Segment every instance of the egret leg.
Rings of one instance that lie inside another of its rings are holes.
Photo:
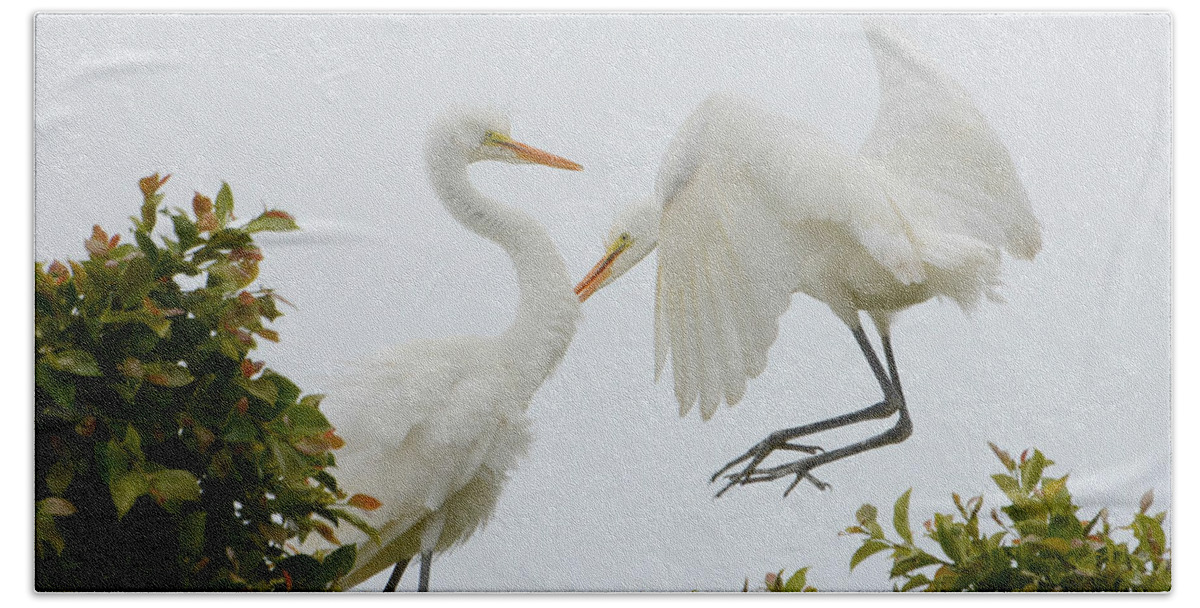
[[[807,479],[819,489],[825,490],[830,486],[812,476],[811,470],[828,463],[885,445],[901,442],[911,434],[912,425],[900,387],[899,377],[889,337],[886,333],[881,336],[888,367],[886,372],[864,330],[859,326],[851,329],[884,394],[884,400],[866,408],[817,422],[775,432],[743,454],[728,463],[711,477],[713,482],[730,470],[742,463],[747,463],[740,471],[725,476],[729,481],[716,495],[720,496],[734,486],[772,480],[795,474],[795,479],[785,492],[786,497],[802,479]],[[790,440],[800,437],[869,420],[887,418],[897,411],[901,413],[892,428],[864,441],[830,451],[824,451],[817,447],[792,444]],[[801,451],[814,455],[795,462],[765,469],[757,468],[769,455],[778,450]]]
[[[410,560],[408,559],[404,559],[397,562],[383,590],[385,592],[394,592]]]
[[[418,592],[429,592],[429,587],[430,573],[433,554],[432,550],[428,550],[421,553],[421,560],[419,576]]]

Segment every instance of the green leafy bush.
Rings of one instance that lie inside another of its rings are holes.
[[[374,534],[350,508],[376,508],[379,502],[362,494],[346,498],[325,468],[334,464],[333,451],[343,443],[318,408],[321,395],[303,395],[295,383],[248,358],[258,339],[277,341],[280,337],[264,324],[281,316],[276,304],[282,299],[269,289],[251,289],[263,254],[253,241],[255,232],[297,230],[294,220],[281,210],[267,210],[243,225],[233,226],[233,196],[225,184],[213,200],[198,193],[192,198],[194,219],[181,209],[161,210],[163,179],[156,174],[139,181],[143,196],[140,217],[133,218],[133,243],[123,243],[97,226],[85,243],[88,260],[35,265],[35,501],[36,586],[40,590],[224,589],[231,590],[331,590],[354,563],[355,546],[344,546],[326,555],[302,555],[291,545],[314,531],[336,543],[331,525],[343,520]],[[160,215],[169,218],[174,238],[152,236]]]
[[[893,526],[900,540],[888,539],[877,519],[877,509],[865,504],[856,512],[857,523],[844,533],[865,537],[850,563],[851,569],[874,554],[890,550],[893,564],[889,577],[904,581],[895,590],[956,591],[1168,591],[1171,586],[1171,562],[1162,525],[1167,513],[1147,514],[1154,497],[1147,491],[1131,524],[1120,528],[1131,532],[1137,544],[1132,548],[1112,537],[1106,508],[1088,520],[1080,520],[1067,486],[1067,475],[1055,479],[1042,474],[1053,463],[1035,449],[1031,457],[1024,452],[1018,460],[989,443],[1006,470],[991,477],[1012,503],[989,513],[1000,529],[987,535],[981,530],[979,516],[984,501],[981,495],[963,502],[957,493],[951,496],[958,515],[939,513],[925,523],[925,537],[937,542],[941,557],[916,545],[909,523],[908,508],[911,488],[896,501],[893,510]]]

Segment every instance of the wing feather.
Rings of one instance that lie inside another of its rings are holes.
[[[758,375],[766,367],[767,353],[777,334],[777,318],[786,310],[797,285],[799,263],[789,230],[754,198],[752,189],[739,187],[739,181],[722,166],[701,167],[676,192],[660,226],[658,286],[656,304],[656,360],[666,361],[665,349],[669,344],[677,399],[683,416],[698,402],[702,419],[709,420],[723,402],[734,406],[744,395],[747,379]]]
[[[1041,230],[1008,151],[963,88],[902,37],[881,24],[869,22],[863,26],[875,58],[880,82],[880,105],[876,123],[861,149],[863,157],[874,160],[890,174],[889,183],[905,184],[894,200],[916,232],[966,236],[1005,250],[1018,259],[1032,259],[1041,247]]]

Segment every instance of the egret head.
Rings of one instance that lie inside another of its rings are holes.
[[[646,199],[632,204],[619,213],[612,226],[605,242],[605,253],[603,257],[575,287],[575,291],[581,303],[597,291],[615,280],[642,260],[656,247],[658,242],[660,207],[656,199]]]
[[[500,113],[484,110],[471,110],[448,115],[433,132],[430,141],[430,151],[438,156],[451,154],[470,163],[482,161],[495,161],[519,164],[538,164],[570,170],[582,170],[579,164],[514,140],[510,136],[510,124],[508,119]]]

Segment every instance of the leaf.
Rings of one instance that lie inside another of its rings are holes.
[[[141,446],[141,436],[131,424],[127,426],[127,428],[125,436],[121,443],[121,447],[129,454],[138,460],[144,460],[144,455]]]
[[[156,385],[167,387],[180,387],[191,383],[195,379],[188,369],[174,364],[162,362],[142,363],[146,381]]]
[[[877,508],[869,504],[864,504],[857,510],[855,515],[858,522],[862,525],[866,526],[868,522],[872,522],[876,520],[877,514]]]
[[[988,442],[988,445],[1007,470],[1011,471],[1015,471],[1017,466],[1015,462],[1007,452],[999,448],[992,442]]]
[[[275,404],[278,394],[278,389],[275,383],[263,378],[252,380],[239,376],[234,378],[234,382],[246,390],[249,394],[258,398],[270,404]]]
[[[327,524],[323,522],[314,522],[313,527],[325,540],[335,545],[342,545],[341,541],[336,536],[332,528]]]
[[[223,436],[225,441],[233,443],[246,443],[256,441],[259,435],[257,427],[250,421],[238,416],[234,416],[225,424]]]
[[[275,384],[277,388],[277,396],[275,401],[276,407],[285,407],[295,403],[301,392],[298,386],[285,376],[277,373],[270,369],[265,369],[261,377]],[[320,418],[324,419],[323,414]]]
[[[1047,460],[1039,450],[1035,449],[1033,455],[1022,463],[1021,467],[1021,472],[1022,490],[1027,494],[1037,487],[1045,467],[1053,463]]]
[[[903,575],[923,567],[943,563],[938,558],[924,551],[920,551],[908,557],[901,559],[895,561],[889,575],[892,578]]]
[[[300,229],[293,217],[284,212],[277,210],[268,210],[242,227],[245,232],[252,233],[260,231],[294,231]]]
[[[1042,546],[1046,547],[1059,554],[1066,554],[1072,549],[1070,542],[1062,538],[1051,537],[1040,540],[1038,543]]]
[[[125,473],[116,479],[110,486],[112,497],[120,520],[132,507],[138,498],[148,493],[151,485],[142,471],[134,470]]]
[[[77,509],[71,502],[59,497],[48,497],[39,502],[38,510],[52,516],[69,516],[76,513]]]
[[[323,394],[311,394],[305,396],[299,400],[298,404],[302,406],[314,408],[319,408],[320,402],[324,399],[325,395]]]
[[[285,409],[282,414],[293,436],[304,436],[317,435],[333,428],[325,416],[316,408],[300,404],[295,404]]]
[[[909,505],[912,488],[909,488],[896,502],[894,506],[893,524],[896,531],[905,542],[911,545],[913,542],[912,533],[909,524]]]
[[[359,493],[353,495],[348,499],[347,504],[360,509],[368,511],[372,511],[381,507],[383,503],[377,499],[371,496]]]
[[[117,292],[124,307],[133,307],[139,303],[149,294],[155,283],[152,268],[148,260],[142,256],[138,256],[129,261],[122,273],[117,285]]]
[[[916,574],[910,578],[900,589],[900,591],[905,592],[924,585],[928,585],[931,581],[923,574]]]
[[[352,513],[336,508],[329,508],[321,510],[336,523],[340,520],[344,520],[350,523],[368,536],[372,542],[380,543],[381,539],[377,530],[368,523],[362,518]]]
[[[149,228],[144,232],[140,230],[135,233],[135,239],[139,247],[143,254],[152,266],[157,266],[159,257],[159,249],[154,243],[148,234]],[[151,228],[153,227],[154,219],[149,220]]]
[[[69,460],[64,458],[55,462],[49,469],[46,474],[45,479],[47,486],[51,494],[61,496],[66,490],[74,476],[74,468]]]
[[[171,216],[174,226],[174,231],[179,241],[179,246],[182,251],[186,251],[203,241],[199,238],[199,227],[183,214],[176,214]]]
[[[1017,502],[1026,498],[1026,494],[1022,492],[1020,486],[1015,478],[1007,475],[999,474],[994,474],[991,477],[996,484],[1012,501]]]
[[[79,349],[70,349],[56,353],[47,353],[42,359],[55,369],[82,376],[97,377],[102,375],[94,356],[87,352]]]
[[[171,322],[167,319],[156,316],[144,309],[129,311],[108,309],[102,312],[99,318],[101,323],[112,324],[138,322],[145,324],[161,338],[167,338]]]
[[[55,550],[56,554],[60,555],[65,547],[65,541],[61,534],[58,530],[53,517],[53,516],[39,508],[35,512],[35,525],[36,553],[39,558],[43,557],[43,545],[48,544],[51,548]]]
[[[73,408],[75,400],[75,383],[63,381],[51,368],[48,361],[39,361],[35,367],[35,384],[49,395],[51,399],[61,407],[69,409]]]
[[[297,450],[292,446],[282,441],[277,437],[268,435],[265,439],[265,443],[269,447],[281,474],[287,480],[296,482],[307,477],[307,466]]]
[[[1154,497],[1153,489],[1149,489],[1144,493],[1139,502],[1139,513],[1145,514],[1150,508],[1153,505]]]
[[[850,562],[850,569],[852,570],[861,562],[868,557],[886,549],[890,546],[887,542],[876,539],[868,539],[863,542],[863,544],[853,555]]]
[[[183,501],[196,500],[200,498],[201,492],[198,479],[189,471],[178,469],[168,469],[155,472],[148,475],[150,487],[156,491],[163,499]]]
[[[353,567],[356,557],[356,546],[352,544],[345,545],[335,550],[324,558],[322,562],[322,568],[326,577],[335,580],[349,573]]]
[[[215,213],[220,227],[224,228],[234,208],[234,199],[230,187],[223,181],[215,200]]]
[[[798,570],[784,583],[782,590],[786,592],[802,592],[806,585],[806,574],[809,568],[805,567]]]
[[[962,531],[960,526],[955,525],[951,516],[938,513],[934,515],[935,527],[934,537],[950,560],[957,563],[963,560],[960,543]]]

